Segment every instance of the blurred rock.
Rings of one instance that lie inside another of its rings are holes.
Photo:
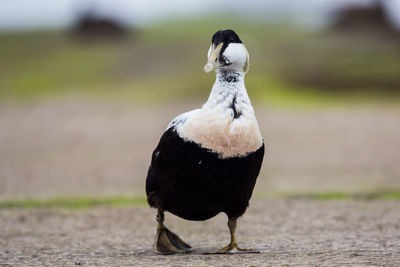
[[[120,23],[116,20],[111,18],[100,17],[93,12],[91,10],[80,15],[74,28],[73,31],[76,35],[82,38],[96,39],[103,38],[110,39],[108,38],[117,39],[123,38],[127,36],[128,30]]]
[[[385,11],[382,1],[376,1],[375,5],[369,6],[361,6],[352,4],[345,8],[340,10],[336,15],[336,19],[331,28],[331,30],[340,32],[349,33],[366,33],[370,35],[376,33],[390,37],[398,37],[400,36],[399,32],[392,24]]]

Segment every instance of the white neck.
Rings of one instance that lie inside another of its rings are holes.
[[[247,153],[255,151],[262,145],[262,138],[255,115],[245,88],[244,81],[245,74],[241,72],[227,71],[217,70],[217,77],[210,94],[208,100],[201,109],[197,109],[175,119],[176,123],[171,123],[172,126],[176,125],[177,132],[182,139],[192,141],[203,147],[218,153],[223,158],[246,155]]]
[[[217,106],[221,105],[228,108],[234,98],[239,107],[244,106],[251,106],[250,100],[248,96],[244,82],[245,73],[237,71],[229,70],[217,70],[216,80],[212,88],[211,92],[207,101],[203,106],[204,109],[211,109]]]

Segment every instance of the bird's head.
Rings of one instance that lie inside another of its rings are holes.
[[[218,31],[214,34],[212,38],[211,45],[208,51],[208,62],[204,67],[204,71],[208,73],[209,72],[217,69],[224,70],[232,70],[242,72],[247,72],[249,68],[249,56],[246,48],[243,44],[238,35],[232,30],[222,30]]]

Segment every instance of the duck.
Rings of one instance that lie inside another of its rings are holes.
[[[221,212],[226,214],[228,219],[227,225],[229,229],[231,238],[228,245],[210,253],[214,254],[235,253],[259,253],[254,249],[245,249],[238,246],[235,233],[238,219],[243,215],[248,207],[263,161],[265,146],[254,111],[245,86],[244,79],[249,69],[249,53],[239,37],[232,29],[218,30],[212,37],[207,56],[207,62],[204,68],[205,72],[215,71],[216,79],[208,99],[202,107],[179,115],[169,123],[152,155],[146,179],[146,188],[147,201],[150,207],[157,209],[157,229],[153,247],[156,253],[169,254],[191,252],[191,246],[165,226],[165,211],[184,219],[192,221],[203,221],[212,218]]]

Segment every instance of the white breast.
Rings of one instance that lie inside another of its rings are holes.
[[[200,110],[194,114],[183,124],[176,128],[180,137],[194,142],[200,145],[201,147],[209,149],[220,154],[222,158],[232,157],[245,155],[256,150],[262,146],[262,139],[255,116],[246,116],[242,114],[239,118],[233,119],[230,109],[224,110],[217,106],[214,110]]]
[[[213,87],[208,100],[201,109],[197,109],[180,115],[172,121],[168,127],[174,127],[181,138],[197,143],[202,147],[213,151],[220,154],[221,158],[225,158],[238,156],[242,156],[255,151],[262,146],[263,142],[259,127],[244,84],[244,73],[235,73],[237,80],[236,82],[228,82],[224,81],[223,73],[217,73],[217,79]],[[241,116],[234,118],[234,112],[232,108],[234,102],[235,112]]]

